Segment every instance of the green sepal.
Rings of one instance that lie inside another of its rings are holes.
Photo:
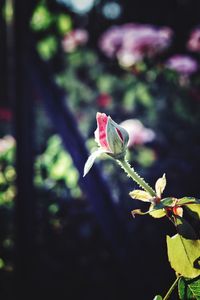
[[[107,140],[111,154],[114,158],[119,159],[121,159],[126,156],[124,155],[126,154],[127,146],[129,138],[128,132],[121,126],[116,123],[109,117],[108,116],[108,121],[106,129],[106,134]]]
[[[88,158],[85,164],[84,168],[84,172],[83,177],[85,177],[90,170],[94,163],[94,162],[98,156],[99,157],[102,153],[107,153],[102,149],[98,149],[92,153]]]

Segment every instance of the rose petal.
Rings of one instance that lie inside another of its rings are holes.
[[[95,137],[98,143],[101,147],[110,151],[109,146],[107,141],[106,130],[107,125],[108,121],[108,118],[106,114],[104,113],[97,113],[96,117],[97,121],[97,129],[95,133]]]

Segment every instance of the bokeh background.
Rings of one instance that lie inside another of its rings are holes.
[[[135,208],[147,209],[145,205],[131,199],[127,193],[137,187],[114,162],[105,156],[100,159],[86,177],[82,177],[84,164],[89,154],[96,146],[93,133],[96,128],[96,111],[105,112],[129,131],[130,137],[128,157],[135,169],[153,186],[158,178],[166,172],[167,184],[165,196],[199,196],[200,142],[200,4],[198,0],[170,0],[164,1],[132,0],[2,0],[0,4],[0,200],[0,296],[1,300],[26,299],[89,299],[138,299],[143,300],[152,299],[157,294],[165,294],[175,277],[167,260],[165,236],[175,234],[171,224],[165,219],[156,220],[148,216],[132,218],[131,210]]]

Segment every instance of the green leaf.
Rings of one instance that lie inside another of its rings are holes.
[[[200,277],[198,277],[191,280],[192,279],[181,278],[179,279],[178,288],[179,296],[181,300],[185,300],[192,299],[200,300]]]
[[[105,152],[105,151],[101,149],[97,149],[99,150],[94,151],[88,158],[85,164],[84,168],[84,172],[83,177],[87,176],[86,175],[90,170],[94,163],[95,159],[103,153]]]
[[[175,272],[185,277],[192,278],[194,278],[200,275],[199,258],[200,260],[200,240],[189,240],[184,238],[178,234],[174,235],[176,236],[171,237],[167,236],[167,242],[168,258],[172,268],[176,271]]]
[[[184,197],[180,199],[178,199],[178,205],[193,204],[200,204],[200,199],[197,199],[193,197]]]
[[[162,208],[160,208],[160,205],[156,205],[156,206],[151,205],[150,208],[149,215],[150,215],[154,218],[161,218],[165,216],[166,216],[166,211]]]
[[[173,207],[176,199],[171,197],[167,197],[169,198],[165,198],[161,200],[160,204],[162,204],[164,208],[165,207]]]
[[[176,221],[177,225],[176,223],[178,233],[182,235],[185,238],[193,240],[196,239],[197,241],[200,237],[200,205],[198,204],[193,204],[184,204],[183,206],[184,210],[183,217],[181,218],[177,218]]]
[[[162,296],[158,295],[156,295],[153,300],[163,300]]]
[[[162,201],[156,204],[151,204],[149,212],[150,215],[155,218],[161,218],[165,216],[166,216],[165,206],[166,206],[168,205],[164,205]],[[165,200],[170,199],[172,198],[164,198],[166,199],[162,199]]]
[[[198,204],[187,204],[186,207],[190,209],[192,212],[196,213],[196,216],[199,220],[200,218],[200,205]]]
[[[136,214],[141,215],[146,215],[148,214],[155,218],[161,218],[165,216],[166,214],[164,210],[162,209],[153,207],[153,205],[151,205],[149,210],[145,212],[142,212],[141,209],[136,209],[131,211],[131,212],[134,218]]]
[[[198,239],[198,235],[195,231],[195,230],[192,226],[188,221],[181,217],[181,218],[177,216],[176,219],[176,228],[178,233],[183,237],[187,239],[193,240],[197,240]]]

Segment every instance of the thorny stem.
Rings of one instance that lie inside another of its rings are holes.
[[[156,197],[156,193],[148,184],[144,179],[140,177],[130,165],[127,160],[123,159],[125,160],[118,160],[119,165],[121,166],[128,175],[130,177],[140,186],[153,197]]]
[[[178,276],[172,285],[163,299],[164,300],[170,299],[169,298],[172,292],[176,286],[178,282],[178,280],[179,280],[181,276]]]

